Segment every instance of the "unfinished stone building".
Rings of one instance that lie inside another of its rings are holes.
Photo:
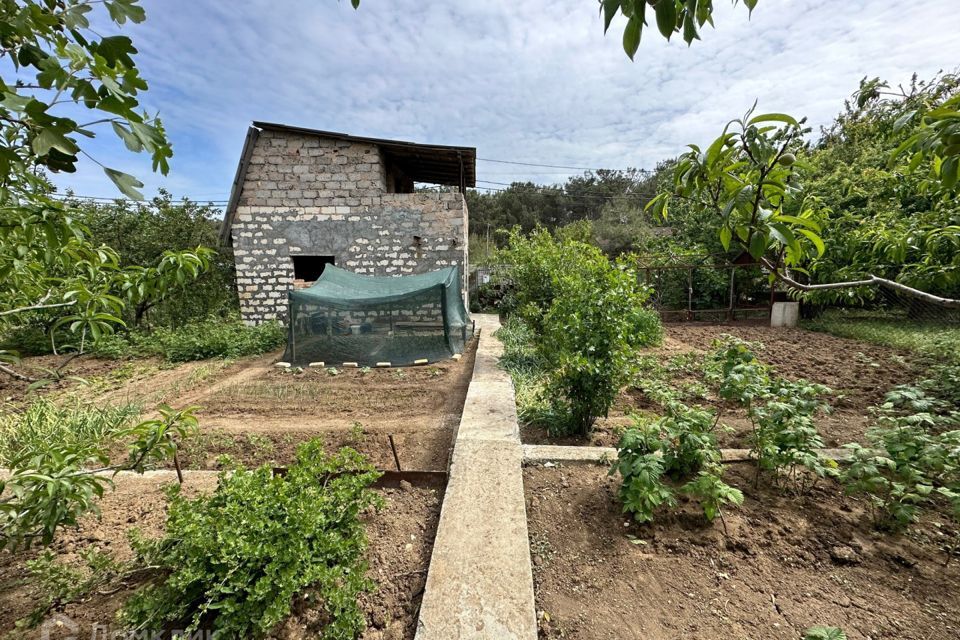
[[[475,185],[476,152],[475,148],[431,145],[362,137],[255,121],[248,131],[221,231],[221,242],[233,244],[242,317],[250,324],[285,318],[288,290],[315,281],[328,263],[364,275],[390,276],[422,273],[449,266],[460,267],[464,295],[468,260],[468,213],[463,191]],[[419,183],[441,186],[434,190],[414,190]]]

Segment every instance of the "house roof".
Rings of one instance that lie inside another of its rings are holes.
[[[233,220],[247,168],[254,145],[260,131],[276,131],[374,145],[380,148],[388,160],[401,169],[406,176],[416,182],[457,186],[462,189],[476,186],[476,149],[472,147],[424,144],[395,140],[355,136],[342,133],[260,121],[254,121],[248,131],[228,202],[221,231],[221,242],[226,243],[230,236],[229,230]]]
[[[434,145],[387,139],[363,137],[334,132],[259,121],[254,121],[253,126],[261,130],[277,131],[376,145],[410,178],[416,182],[469,187],[476,187],[476,149],[472,147]]]

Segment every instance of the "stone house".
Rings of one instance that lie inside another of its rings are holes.
[[[315,281],[328,263],[360,274],[386,276],[421,273],[448,266],[459,266],[462,275],[464,296],[468,261],[468,213],[463,190],[475,186],[476,148],[432,145],[362,137],[255,121],[248,131],[221,230],[221,243],[233,245],[242,317],[249,325],[285,317],[289,289]],[[435,190],[414,190],[414,184],[441,185]]]

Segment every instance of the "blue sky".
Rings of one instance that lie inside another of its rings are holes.
[[[456,2],[401,0],[364,0],[356,12],[347,0],[252,0],[241,2],[202,0],[144,0],[148,21],[125,29],[139,49],[138,63],[151,88],[142,101],[147,110],[160,112],[175,147],[169,176],[151,174],[148,157],[129,154],[107,129],[87,147],[99,161],[140,177],[149,196],[162,186],[177,196],[219,201],[227,198],[247,126],[255,119],[368,136],[477,147],[480,158],[590,167],[649,167],[682,151],[685,144],[707,142],[758,99],[760,110],[807,116],[815,127],[830,122],[863,76],[880,76],[894,83],[907,82],[914,71],[925,77],[960,64],[960,15],[954,0],[905,3],[900,0],[761,0],[751,19],[744,7],[717,0],[716,30],[705,29],[702,40],[689,48],[678,38],[668,43],[650,28],[633,63],[624,55],[620,43],[622,16],[605,38],[594,0],[460,0]],[[495,183],[527,179],[546,184],[565,180],[569,172],[479,161],[477,178]],[[82,195],[115,196],[117,191],[96,165],[86,160],[75,175],[54,177],[58,185]]]

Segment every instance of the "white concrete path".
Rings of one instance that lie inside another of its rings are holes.
[[[512,382],[508,374],[497,366],[503,345],[492,335],[500,326],[495,315],[474,315],[480,330],[475,366],[455,441],[451,466],[418,622],[416,640],[459,640],[463,639],[536,640],[537,631],[522,474],[522,456]]]

